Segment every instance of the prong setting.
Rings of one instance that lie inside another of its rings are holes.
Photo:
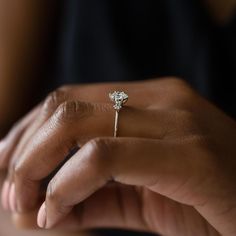
[[[114,104],[114,106],[113,106],[115,110],[120,110],[124,104],[128,101],[128,96],[125,92],[121,91],[114,91],[113,93],[109,93],[109,97],[110,99]]]
[[[128,96],[125,92],[121,91],[115,91],[111,93],[109,93],[109,97],[112,102],[114,103],[113,107],[115,110],[115,118],[114,133],[114,137],[117,137],[118,129],[118,124],[119,112],[120,110],[123,106],[128,100]]]

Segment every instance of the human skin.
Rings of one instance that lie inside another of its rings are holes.
[[[48,54],[51,53],[50,42],[57,27],[58,1],[37,0],[33,1],[29,0],[10,0],[8,1],[0,1],[0,138],[4,136],[13,123],[29,110],[35,104],[35,100],[40,96],[39,91],[42,85],[43,78],[47,78],[47,66],[51,64]]]
[[[33,105],[32,97],[38,92],[38,86],[35,86],[36,81],[39,85],[42,78],[46,77],[47,65],[51,63],[45,57],[50,50],[48,46],[52,37],[55,28],[57,28],[57,19],[59,14],[60,2],[53,0],[49,1],[43,0],[11,0],[0,2],[0,137],[2,137],[16,120],[27,110]],[[209,11],[220,24],[227,22],[234,14],[236,0],[208,0],[204,2],[208,6]],[[37,70],[37,76],[35,72]]]
[[[22,236],[91,236],[92,234],[84,232],[85,233],[72,232],[53,230],[46,231],[44,230],[34,230],[37,228],[36,225],[36,214],[32,212],[24,215],[12,215],[2,209],[1,205],[0,207],[0,235]],[[2,183],[5,177],[5,175],[2,171],[0,174],[0,186],[2,186]],[[12,222],[12,220],[14,223],[14,228]]]
[[[46,195],[38,214],[38,225],[43,228],[70,227],[74,229],[84,229],[100,227],[112,227],[153,232],[168,236],[211,235],[219,235],[232,236],[236,234],[236,186],[236,159],[236,122],[199,95],[182,80],[173,78],[137,82],[66,86],[49,95],[45,102],[37,107],[12,130],[3,142],[1,153],[2,167],[8,167],[8,177],[5,182],[2,194],[2,201],[5,209],[20,213],[31,211],[39,204],[40,184],[65,158],[74,147],[82,147],[60,169],[48,184]],[[119,138],[113,138],[114,110],[108,99],[108,93],[115,90],[124,90],[129,96],[128,104],[120,111],[119,130]]]
[[[37,99],[40,94],[37,94],[38,88],[41,84],[43,78],[47,78],[47,68],[50,63],[48,55],[52,54],[51,41],[57,41],[51,39],[56,36],[55,31],[59,23],[60,10],[62,1],[61,2],[54,0],[49,1],[45,0],[11,0],[0,2],[0,138],[4,136],[13,123],[34,104],[33,97]],[[209,8],[209,12],[217,22],[217,24],[225,24],[234,16],[236,3],[236,0],[207,0],[202,2]]]

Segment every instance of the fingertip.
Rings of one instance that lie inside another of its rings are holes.
[[[15,213],[11,214],[12,221],[16,229],[25,230],[39,230],[39,228],[37,222],[37,215],[39,210],[40,204],[35,210],[27,212],[28,213]]]
[[[6,141],[2,140],[0,142],[0,156],[5,147],[5,142]]]
[[[4,169],[6,167],[5,163],[4,152],[6,145],[5,146],[5,141],[0,141],[0,169]]]
[[[8,211],[9,209],[9,196],[10,186],[10,182],[7,180],[5,180],[3,184],[3,186],[1,196],[1,202],[4,210]]]
[[[46,228],[46,208],[45,201],[41,206],[38,213],[37,219],[37,223],[40,228]]]
[[[15,183],[12,183],[10,187],[9,194],[9,206],[10,210],[14,213],[17,212],[16,200],[16,196]]]
[[[16,197],[17,195],[16,202],[16,208],[18,213],[23,213],[21,214],[27,213],[33,211],[38,207],[39,199],[39,186],[33,182],[32,182],[29,180],[22,179],[18,178],[15,178],[16,190]]]

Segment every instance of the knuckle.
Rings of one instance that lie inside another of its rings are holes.
[[[184,79],[176,77],[170,77],[172,78],[165,79],[165,83],[167,87],[168,86],[169,88],[169,86],[177,88],[181,88],[181,89],[185,88],[190,87],[189,85]]]
[[[89,149],[90,149],[92,153],[98,154],[102,154],[102,155],[108,152],[108,146],[109,146],[107,141],[105,139],[101,138],[95,138],[88,142]]]
[[[111,155],[110,155],[112,147],[112,143],[108,140],[104,138],[96,138],[94,139],[93,139],[86,144],[86,151],[88,154],[89,158],[91,158],[91,160],[95,165],[96,166],[103,166],[109,163],[111,159]]]
[[[68,122],[72,122],[75,120],[86,118],[91,115],[93,111],[93,107],[92,104],[78,101],[73,101],[66,101],[61,104],[57,109],[55,113],[55,117],[56,119],[59,123]]]
[[[54,181],[50,181],[50,183],[48,185],[46,195],[47,201],[54,202],[56,202],[60,203],[62,198],[62,194],[60,190],[60,188],[57,188],[55,183]]]
[[[43,106],[43,112],[47,114],[50,113],[54,112],[60,104],[64,102],[68,97],[68,95],[65,89],[61,88],[58,88],[58,89],[50,93],[45,100]]]
[[[15,178],[23,178],[25,177],[27,172],[25,171],[25,167],[22,163],[18,162],[14,163],[13,162],[11,169],[13,173],[11,174],[15,174],[13,175],[17,177]]]
[[[165,86],[166,90],[173,100],[173,102],[176,102],[176,104],[182,104],[190,101],[190,102],[196,97],[194,92],[190,85],[183,79],[173,77],[175,78],[170,78],[166,79],[165,84]]]
[[[68,85],[63,85],[58,88],[57,89],[58,91],[65,92],[65,93],[70,91],[72,88],[72,86]]]
[[[111,154],[111,149],[112,149],[110,140],[103,138],[95,138],[87,143],[85,146],[84,150],[86,154],[86,161],[90,167],[92,173],[96,173],[100,178],[102,182],[112,180],[113,178],[111,171],[113,167],[114,161]]]
[[[175,86],[180,87],[189,87],[189,85],[184,79],[178,78],[172,78],[172,82]]]

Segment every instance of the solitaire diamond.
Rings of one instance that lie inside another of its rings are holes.
[[[116,104],[113,106],[115,110],[120,110],[122,108],[123,104],[125,104],[126,103],[128,99],[128,95],[122,91],[121,92],[119,91],[114,91],[113,93],[109,93],[109,96],[111,100],[112,101]]]

